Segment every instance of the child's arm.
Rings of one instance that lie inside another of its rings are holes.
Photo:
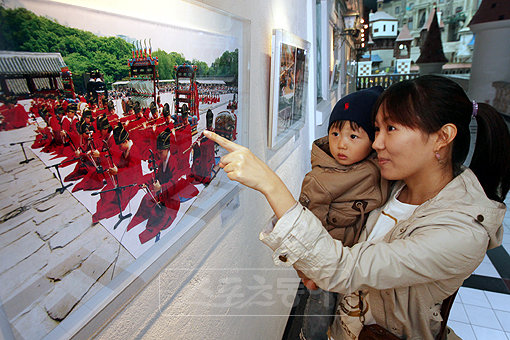
[[[312,172],[308,173],[303,180],[301,192],[299,199],[299,202],[313,212],[320,220],[323,226],[328,226],[328,215],[332,198],[330,193],[321,183],[314,174],[313,169]]]

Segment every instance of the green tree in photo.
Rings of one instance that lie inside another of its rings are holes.
[[[83,93],[85,86],[84,80],[89,72],[97,69],[104,75],[104,79],[110,89],[113,82],[129,79],[129,70],[128,61],[132,56],[132,45],[120,37],[100,37],[90,32],[64,26],[55,21],[39,16],[24,8],[8,9],[0,6],[0,50],[39,52],[47,53],[56,52],[60,53],[73,74],[73,79],[77,90]],[[204,62],[197,59],[187,60],[182,53],[174,52],[169,52],[159,49],[151,54],[158,59],[158,70],[160,79],[175,79],[175,66],[185,64],[192,64],[198,67],[197,75],[201,77],[210,76],[233,76],[237,81],[238,65],[238,49],[232,52],[226,51],[209,66]]]
[[[209,76],[233,76],[236,81],[238,76],[238,50],[237,48],[234,52],[226,51],[218,58],[212,63],[209,69]]]

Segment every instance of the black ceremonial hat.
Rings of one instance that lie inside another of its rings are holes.
[[[75,103],[70,103],[67,107],[67,111],[72,111],[76,112],[77,110],[77,104]]]
[[[98,130],[106,129],[111,126],[110,125],[110,124],[106,116],[107,115],[104,115],[97,118],[97,120],[96,125]]]
[[[61,106],[57,106],[54,111],[56,115],[60,115],[64,113],[64,109]]]
[[[81,121],[78,125],[78,132],[80,133],[84,133],[90,131],[92,131],[92,126],[84,121]]]
[[[163,112],[162,112],[164,117],[166,117],[170,115],[169,104],[167,103],[166,102],[163,108]]]
[[[213,110],[208,109],[206,115],[206,125],[208,128],[212,128],[213,123],[214,115],[212,111]]]
[[[137,102],[139,101],[135,102],[134,107],[134,111],[135,113],[139,113],[141,110],[141,106],[139,102]]]
[[[83,118],[88,117],[90,117],[91,121],[91,122],[95,120],[94,119],[92,115],[92,111],[88,109],[85,109],[82,114]]]
[[[129,139],[129,133],[124,129],[123,125],[119,122],[118,124],[113,130],[114,139],[116,144],[119,145]]]
[[[43,106],[43,108],[42,106],[39,112],[40,115],[45,117],[46,115],[47,117],[48,111],[47,107]]]
[[[170,148],[170,144],[171,130],[168,128],[166,129],[158,135],[157,140],[157,149],[160,150],[165,150]]]

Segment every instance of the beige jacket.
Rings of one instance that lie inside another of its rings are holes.
[[[322,289],[343,293],[349,293],[367,289],[370,296],[372,314],[378,324],[404,339],[420,339],[433,340],[439,329],[441,320],[440,307],[443,300],[457,290],[465,280],[483,260],[486,250],[501,245],[503,233],[502,223],[506,209],[505,205],[488,199],[474,174],[467,168],[456,177],[438,194],[418,207],[409,219],[398,223],[381,241],[364,241],[380,214],[380,209],[373,210],[358,243],[350,248],[330,237],[319,221],[310,211],[298,204],[282,217],[271,232],[264,232],[259,236],[263,242],[274,250],[273,259],[276,264],[288,266],[293,265],[318,284]],[[404,183],[397,183],[393,190],[398,190]]]
[[[369,212],[379,207],[386,202],[389,191],[388,181],[381,178],[380,171],[373,156],[353,165],[347,166],[339,164],[329,153],[328,136],[315,140],[312,146],[311,159],[312,169],[304,178],[302,185],[299,201],[302,205],[310,210],[320,219],[322,224],[334,239],[342,241],[344,245],[351,246],[356,242],[361,228]]]

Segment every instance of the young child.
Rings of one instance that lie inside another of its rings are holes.
[[[352,246],[357,242],[363,224],[369,211],[379,207],[386,201],[388,193],[388,184],[381,176],[372,149],[375,132],[371,120],[372,109],[379,96],[383,91],[382,87],[374,87],[350,94],[338,101],[331,113],[328,130],[328,136],[318,139],[313,143],[311,155],[312,170],[304,177],[299,201],[319,218],[332,237],[341,241],[346,246]],[[309,340],[328,339],[327,331],[334,318],[337,294],[319,289],[311,292],[305,308],[300,338]]]

